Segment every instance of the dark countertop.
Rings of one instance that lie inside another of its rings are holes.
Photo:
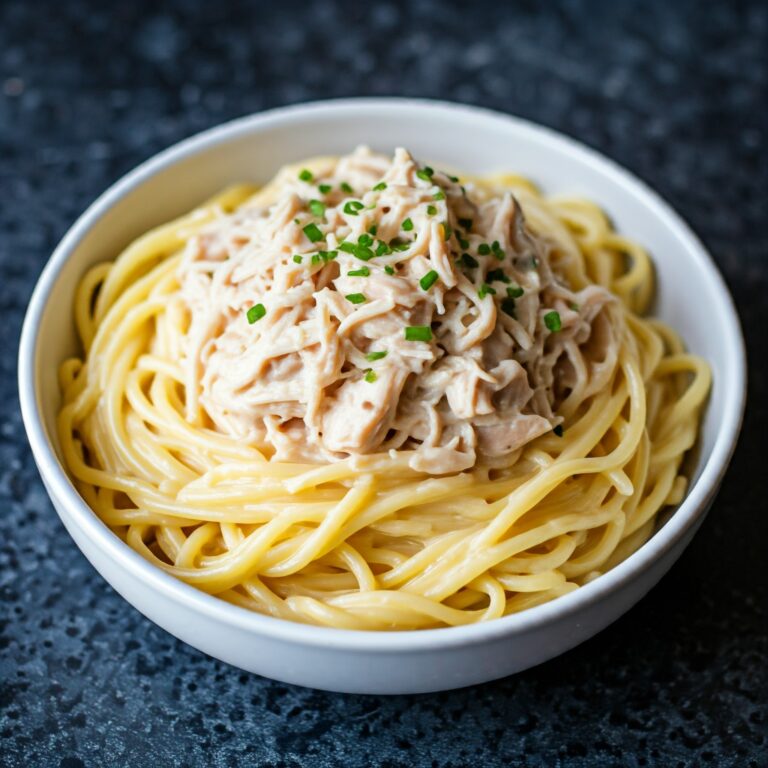
[[[536,11],[534,4],[448,3],[251,4],[130,2],[88,6],[84,0],[44,4],[7,0],[0,5],[0,474],[0,764],[8,766],[436,766],[764,766],[768,764],[768,594],[765,436],[768,431],[765,334],[768,323],[768,8],[762,3],[566,2]],[[51,507],[30,456],[18,411],[15,372],[20,322],[34,282],[55,244],[85,206],[133,165],[182,138],[236,116],[283,104],[336,96],[394,94],[447,98],[511,112],[566,132],[624,164],[659,190],[699,233],[724,272],[742,314],[751,360],[750,397],[742,439],[718,500],[692,545],[660,585],[624,618],[592,640],[554,661],[499,682],[445,694],[393,698],[333,695],[270,682],[213,660],[174,639],[137,613],[101,580],[69,539]]]

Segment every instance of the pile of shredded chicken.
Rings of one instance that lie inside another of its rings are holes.
[[[557,405],[575,389],[585,398],[605,385],[617,361],[617,339],[606,310],[615,301],[609,292],[594,284],[575,292],[550,267],[553,242],[530,231],[518,202],[508,191],[492,194],[414,161],[408,152],[399,148],[391,159],[362,147],[350,155],[283,169],[272,183],[234,213],[224,214],[188,243],[179,271],[181,294],[190,316],[182,348],[188,417],[262,448],[274,461],[327,462],[385,451],[409,451],[411,468],[435,474],[460,471],[482,462],[498,465],[535,438],[558,427]]]

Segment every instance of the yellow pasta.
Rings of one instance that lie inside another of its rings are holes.
[[[463,625],[493,619],[557,598],[598,577],[635,551],[652,534],[659,511],[682,500],[687,484],[682,461],[697,438],[699,418],[711,382],[707,363],[688,353],[673,329],[643,316],[653,293],[653,265],[641,246],[615,232],[601,210],[589,201],[544,198],[529,181],[510,175],[475,181],[480,188],[513,190],[532,229],[555,243],[552,265],[574,289],[598,283],[620,298],[622,323],[618,364],[608,386],[585,398],[566,398],[559,410],[564,426],[562,437],[550,432],[525,445],[506,466],[484,466],[481,461],[466,471],[436,476],[413,470],[403,450],[320,464],[275,461],[257,447],[188,417],[184,375],[179,365],[180,340],[189,318],[175,296],[179,288],[176,272],[185,242],[222,212],[235,210],[257,191],[248,185],[229,189],[194,212],[142,236],[111,263],[94,266],[83,278],[73,307],[84,356],[62,364],[59,378],[64,402],[57,423],[66,463],[85,501],[124,541],[157,567],[195,587],[250,610],[293,621],[362,630],[399,630]]]

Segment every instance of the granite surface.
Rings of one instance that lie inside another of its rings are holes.
[[[0,764],[7,766],[434,766],[768,766],[768,567],[766,334],[768,309],[768,7],[761,3],[626,2],[502,3],[225,3],[34,3],[0,2],[0,568]],[[86,205],[132,166],[183,137],[236,116],[283,104],[336,96],[395,94],[447,98],[509,111],[566,132],[613,157],[653,185],[687,218],[715,256],[735,296],[745,328],[751,361],[750,396],[743,437],[719,498],[693,544],[661,584],[629,614],[594,639],[554,661],[500,682],[444,694],[412,697],[341,696],[292,687],[243,673],[181,644],[137,613],[102,581],[68,538],[49,503],[30,456],[19,417],[15,379],[18,336],[24,309],[35,280],[56,242]]]

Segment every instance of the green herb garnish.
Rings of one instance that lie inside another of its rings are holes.
[[[373,241],[372,237],[368,234],[364,233],[358,237],[358,244],[365,246],[369,246],[372,245]]]
[[[299,264],[303,263],[303,257],[297,254],[292,257],[294,263]]]
[[[368,227],[367,231],[370,235],[375,236],[377,233],[378,229],[377,224],[374,223]]]
[[[433,169],[427,166],[422,169],[417,170],[416,175],[419,178],[423,180],[430,181],[434,173]]]
[[[452,228],[451,227],[448,223],[449,222],[443,222],[444,232],[444,240],[449,240],[453,232]]]
[[[309,240],[314,243],[324,239],[324,235],[323,234],[316,224],[312,223],[303,227],[303,231]]]
[[[364,380],[368,383],[374,383],[377,379],[377,374],[371,369],[367,369],[364,376]]]
[[[349,294],[344,297],[349,301],[354,304],[360,304],[364,303],[368,300],[365,295],[361,293],[352,293],[354,294]]]
[[[318,187],[319,192],[324,195],[329,193],[331,191],[332,187],[331,185],[327,184],[320,184]]]
[[[428,215],[432,216],[437,214],[437,209],[433,204],[432,206],[431,204],[427,206],[427,211]]]
[[[409,217],[402,222],[401,227],[404,231],[412,231],[414,226],[412,221]]]
[[[544,315],[544,322],[547,328],[552,332],[557,332],[561,330],[562,326],[561,318],[559,312],[555,311],[550,311]]]
[[[376,361],[382,359],[388,355],[387,351],[375,351],[369,353],[365,355],[366,360],[371,362]]]
[[[405,328],[404,333],[405,340],[410,341],[418,341],[427,342],[432,339],[432,334],[430,326],[409,326]]]
[[[341,190],[346,193],[348,194],[352,194],[353,192],[353,188],[346,182],[342,182],[340,185]]]
[[[370,275],[370,271],[368,267],[364,267],[359,269],[350,271],[346,274],[349,276],[360,277],[367,277]]]
[[[434,284],[438,280],[439,276],[435,270],[430,270],[420,279],[419,283],[421,288],[425,291],[429,290]]]
[[[505,250],[501,249],[500,245],[498,241],[494,241],[491,246],[491,249],[496,259],[502,261],[505,257]]]
[[[326,207],[324,203],[318,200],[313,199],[309,201],[309,208],[313,215],[317,217],[322,217],[325,215]]]
[[[362,202],[352,200],[346,203],[343,208],[344,213],[351,215],[358,215],[359,210],[363,209],[364,206]]]
[[[303,181],[308,183],[313,180],[313,174],[307,169],[302,169],[298,175],[298,178]]]
[[[490,246],[486,243],[481,243],[478,247],[478,254],[482,256],[489,255],[491,251]]]
[[[395,269],[390,265],[385,265],[384,268],[385,273],[389,275],[394,275],[395,273]]]
[[[258,303],[247,310],[246,316],[249,324],[253,324],[264,317],[266,314],[266,308],[262,303]]]
[[[482,283],[478,292],[478,295],[481,299],[490,294],[496,295],[496,290],[492,287],[486,283]]]
[[[440,190],[439,191],[433,194],[433,199],[437,201],[445,200],[445,196],[444,191]]]
[[[372,191],[382,191],[386,189],[388,185],[384,182],[379,182],[379,183],[375,185],[372,189],[374,190]]]
[[[523,295],[524,291],[521,287],[514,285],[506,288],[507,295],[511,298],[516,299]]]

